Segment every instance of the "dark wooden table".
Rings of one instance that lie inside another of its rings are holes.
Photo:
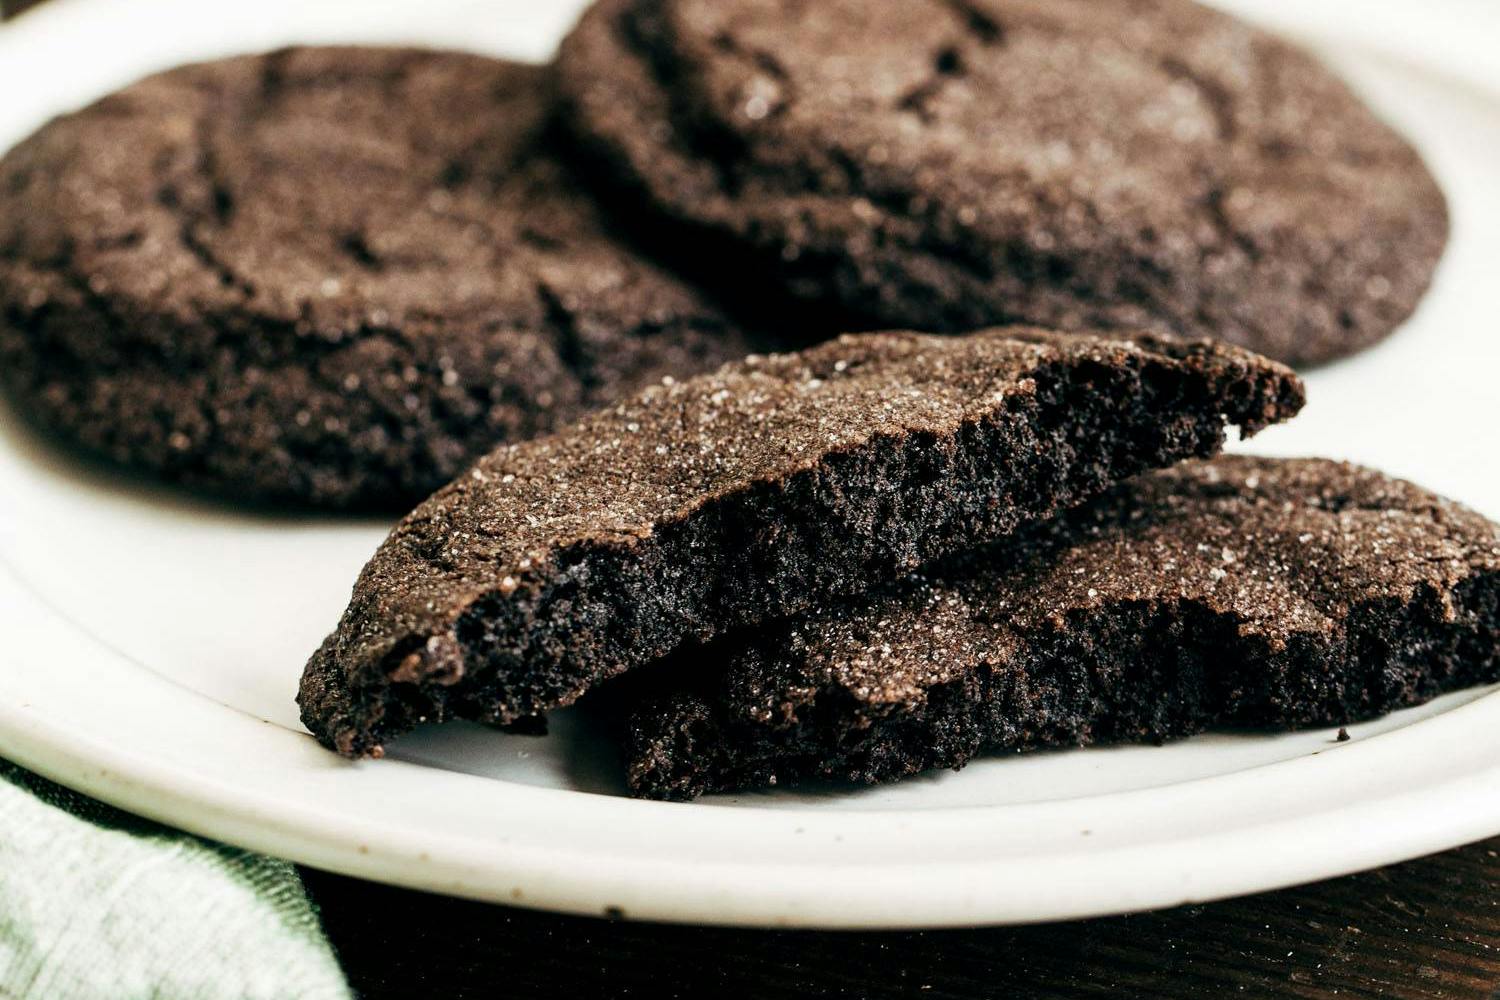
[[[303,874],[354,987],[365,1000],[417,997],[589,1000],[747,996],[765,1000],[814,997],[881,998],[1134,998],[1162,1000],[1235,997],[1264,998],[1384,997],[1500,1000],[1500,843],[1500,838],[1444,854],[1330,882],[1226,902],[1116,918],[1039,926],[927,932],[854,933],[762,931],[666,926],[562,916],[446,899],[311,871]]]

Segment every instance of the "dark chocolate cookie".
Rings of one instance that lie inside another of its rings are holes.
[[[729,273],[736,283],[767,281],[806,299],[841,303],[855,320],[938,331],[1021,321],[1065,329],[1122,326],[1219,337],[1292,363],[1322,362],[1372,344],[1409,315],[1428,284],[1447,237],[1446,201],[1416,152],[1308,54],[1233,19],[1182,0],[601,0],[564,43],[559,62],[566,116],[584,149],[659,216],[736,256]]]
[[[544,122],[551,104],[544,70],[467,55],[388,49],[301,49],[181,68],[143,81],[45,127],[0,161],[0,374],[21,405],[41,423],[115,461],[244,498],[385,507],[416,502],[498,441],[532,436],[669,373],[688,374],[745,354],[750,346],[714,305],[616,240],[551,148]]]
[[[932,768],[958,767],[980,753],[1110,741],[1161,741],[1220,725],[1279,728],[1342,724],[1422,701],[1442,692],[1500,679],[1500,535],[1494,525],[1470,510],[1378,472],[1328,461],[1231,457],[1150,474],[1084,506],[866,597],[821,610],[745,640],[731,640],[600,692],[628,712],[629,785],[638,796],[675,799],[819,776],[877,783]]]
[[[1303,388],[1288,368],[1215,342],[1058,334],[1012,327],[959,337],[895,333],[847,336],[799,353],[750,358],[688,381],[659,386],[547,437],[499,448],[415,510],[393,532],[361,574],[343,619],[306,667],[299,698],[304,723],[325,743],[348,755],[378,754],[384,741],[422,720],[456,716],[503,724],[570,703],[593,684],[669,653],[686,641],[701,641],[770,617],[802,612],[832,595],[855,593],[939,557],[999,536],[1144,469],[1218,451],[1228,422],[1249,433],[1297,412]]]

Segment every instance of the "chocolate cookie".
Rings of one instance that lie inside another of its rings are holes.
[[[34,419],[112,460],[246,499],[303,501],[326,506],[410,505],[499,441],[532,436],[669,373],[686,374],[741,356],[753,346],[713,305],[618,241],[552,150],[545,126],[550,102],[544,70],[467,55],[388,49],[303,49],[187,67],[155,76],[46,126],[0,161],[0,374]]]
[[[722,267],[738,283],[766,279],[804,299],[840,302],[853,320],[942,331],[1019,321],[1066,329],[1123,326],[1219,337],[1295,364],[1326,361],[1376,342],[1409,315],[1428,284],[1449,229],[1444,198],[1417,154],[1313,58],[1276,38],[1185,0],[601,0],[564,43],[559,62],[567,118],[583,147],[653,211],[738,261]]]
[[[695,379],[659,386],[547,437],[499,448],[407,516],[365,567],[341,623],[307,664],[299,696],[304,724],[326,744],[348,755],[379,754],[385,740],[421,721],[457,716],[504,724],[569,703],[595,683],[668,654],[686,641],[702,641],[764,619],[803,611],[832,595],[859,592],[935,558],[998,536],[1144,469],[1219,450],[1227,421],[1249,433],[1298,411],[1303,389],[1289,369],[1225,345],[1135,337],[1073,336],[1013,327],[956,338],[900,333],[847,336],[799,353],[749,358]]]
[[[981,753],[1111,741],[1161,741],[1220,725],[1283,728],[1347,723],[1500,677],[1500,535],[1494,525],[1470,510],[1378,472],[1328,461],[1231,457],[1150,474],[1073,511],[859,599],[682,657],[683,662],[604,690],[628,710],[629,785],[638,796],[675,799],[819,776],[877,783],[932,768],[957,767]]]

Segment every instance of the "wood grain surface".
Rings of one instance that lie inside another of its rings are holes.
[[[311,871],[303,875],[352,983],[365,1000],[417,997],[586,1000],[746,996],[768,1000],[815,997],[872,998],[1132,998],[1166,1000],[1232,997],[1269,998],[1371,997],[1500,1000],[1500,842],[1500,837],[1453,852],[1324,883],[1231,901],[1116,918],[1039,926],[927,932],[856,933],[757,931],[656,925],[554,915],[447,899]]]

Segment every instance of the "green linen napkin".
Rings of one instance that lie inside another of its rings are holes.
[[[299,878],[290,864],[199,839],[112,809],[0,760],[0,999],[15,1000],[345,1000],[352,996]]]

